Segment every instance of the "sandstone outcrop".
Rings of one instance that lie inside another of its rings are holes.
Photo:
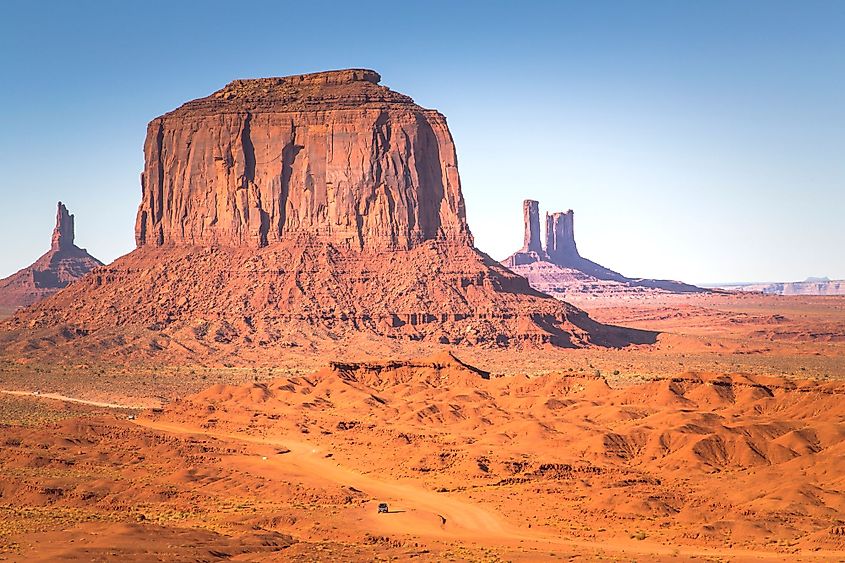
[[[523,210],[525,227],[523,252],[529,252],[542,253],[543,251],[540,241],[539,201],[529,200],[524,200]]]
[[[546,260],[547,256],[542,247],[541,240],[539,213],[539,202],[534,200],[525,200],[523,204],[524,234],[524,243],[521,249],[511,256],[511,263],[516,264],[528,264],[542,260]]]
[[[74,247],[75,230],[74,229],[74,216],[70,214],[65,206],[60,201],[57,206],[57,216],[55,225],[51,240],[51,250],[55,251],[68,250]]]
[[[502,261],[505,266],[527,278],[531,286],[539,291],[563,298],[622,295],[635,296],[655,291],[681,293],[708,291],[679,281],[627,277],[581,256],[578,250],[574,235],[574,210],[564,212],[546,213],[545,248],[533,247],[531,251],[527,251],[527,243],[518,251]],[[524,200],[524,213],[526,240],[530,231],[538,230],[533,223],[539,215],[538,202],[531,200]]]
[[[141,178],[142,198],[136,221],[137,249],[62,293],[9,321],[0,345],[12,351],[56,346],[124,356],[182,354],[198,358],[243,356],[249,349],[260,349],[265,360],[292,346],[320,346],[361,334],[390,340],[479,345],[617,346],[654,341],[654,333],[601,325],[576,308],[531,289],[527,282],[476,249],[466,220],[455,149],[444,117],[381,85],[375,71],[355,69],[279,78],[235,81],[210,96],[190,102],[150,123],[145,144],[145,167]],[[535,249],[539,242],[538,218],[528,245]],[[19,346],[22,333],[28,345]]]
[[[101,262],[74,244],[74,216],[69,213],[65,205],[58,202],[56,223],[52,236],[50,250],[31,265],[0,281],[0,313],[9,313],[19,308],[28,306],[55,293],[84,276],[94,268],[101,266]]]
[[[278,78],[235,81],[210,96],[190,102],[150,123],[145,144],[145,168],[141,178],[143,195],[136,222],[137,246],[174,244],[260,247],[304,234],[318,240],[353,249],[409,249],[429,239],[471,243],[460,186],[455,148],[443,115],[420,107],[409,98],[378,84],[380,77],[375,71],[355,69]]]
[[[571,263],[577,261],[580,256],[578,252],[574,237],[574,213],[571,209],[564,213],[560,212],[546,214],[546,253],[552,263],[562,264]]]

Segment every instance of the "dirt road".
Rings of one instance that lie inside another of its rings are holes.
[[[343,466],[327,455],[328,451],[318,446],[287,437],[268,438],[218,432],[171,423],[140,419],[133,422],[139,426],[165,433],[204,436],[220,440],[250,445],[248,453],[232,460],[252,471],[305,483],[330,484],[358,489],[371,498],[391,504],[391,514],[378,515],[372,502],[352,512],[350,524],[372,533],[406,535],[422,538],[469,541],[491,546],[514,547],[524,553],[528,550],[547,551],[563,549],[582,554],[605,553],[624,556],[721,558],[733,561],[780,561],[787,557],[792,561],[840,560],[841,553],[828,551],[789,553],[685,547],[622,538],[600,542],[555,536],[539,531],[515,526],[495,511],[465,499],[429,490],[413,483],[402,483],[366,474]],[[129,405],[75,398],[51,393],[42,394],[26,391],[0,390],[4,394],[39,399],[48,399],[115,409],[138,409],[139,405]]]
[[[66,402],[88,405],[102,408],[136,410],[150,408],[151,405],[147,404],[126,405],[108,402],[103,402],[83,399],[71,397],[53,393],[41,393],[33,391],[5,390],[0,389],[0,393],[9,395],[35,398],[48,399]]]
[[[824,552],[793,554],[753,551],[670,546],[641,540],[593,541],[565,538],[511,525],[501,515],[470,501],[425,489],[418,485],[385,480],[344,467],[326,455],[327,450],[292,438],[268,438],[237,434],[230,434],[144,419],[134,421],[139,425],[159,431],[180,434],[201,435],[225,441],[235,441],[266,447],[283,448],[290,451],[281,455],[262,455],[260,451],[243,463],[256,470],[265,467],[274,474],[309,482],[322,481],[357,489],[376,499],[389,503],[393,512],[388,515],[378,515],[374,506],[363,515],[360,523],[373,533],[407,534],[413,536],[476,541],[484,544],[548,550],[552,548],[566,548],[593,553],[604,551],[617,554],[636,555],[726,558],[732,561],[779,561],[788,556],[792,561],[809,561],[828,560],[833,553]]]

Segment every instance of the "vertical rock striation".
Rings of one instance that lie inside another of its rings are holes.
[[[66,207],[62,202],[58,202],[56,224],[52,235],[51,244],[51,249],[55,251],[64,250],[68,250],[74,246],[74,216],[69,213]]]
[[[410,98],[379,85],[380,76],[372,70],[354,69],[278,78],[235,81],[208,97],[193,101],[149,123],[145,147],[145,168],[141,178],[143,195],[136,222],[137,246],[175,244],[259,247],[301,235],[353,249],[408,249],[430,239],[472,244],[458,174],[455,148],[443,115],[420,107]]]
[[[571,209],[566,212],[546,213],[546,252],[551,262],[563,266],[576,263],[580,258],[574,238],[574,213]]]
[[[531,252],[542,253],[542,248],[540,234],[539,207],[539,202],[534,200],[525,200],[523,204],[524,226],[524,244],[521,252]]]

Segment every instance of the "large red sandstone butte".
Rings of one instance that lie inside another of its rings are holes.
[[[581,256],[577,248],[574,235],[574,211],[546,213],[545,238],[545,249],[540,243],[539,201],[525,200],[523,204],[524,226],[524,243],[521,249],[502,261],[503,265],[527,279],[532,287],[540,291],[562,298],[578,298],[604,296],[636,296],[654,293],[688,293],[709,291],[698,287],[678,281],[627,277]]]
[[[50,250],[29,266],[0,281],[0,313],[28,306],[55,293],[89,273],[93,269],[103,264],[74,243],[74,216],[70,214],[64,204],[58,202],[56,224],[52,236]]]
[[[264,246],[304,234],[315,240],[347,249],[409,249],[429,239],[471,244],[472,240],[466,222],[455,149],[444,115],[416,105],[411,98],[379,85],[380,75],[372,70],[354,69],[280,78],[235,81],[210,96],[186,104],[150,123],[145,144],[145,168],[142,177],[142,201],[137,215],[136,238],[138,246],[149,244]]]
[[[446,344],[511,345],[527,342],[563,346],[618,345],[654,341],[654,334],[602,325],[579,309],[530,289],[528,283],[474,248],[466,218],[454,145],[444,117],[381,85],[379,75],[372,70],[354,69],[278,78],[236,80],[210,96],[190,102],[150,123],[146,140],[141,202],[136,221],[137,249],[70,289],[13,318],[0,338],[7,349],[22,352],[63,347],[75,354],[86,350],[101,357],[110,350],[123,357],[138,354],[187,354],[196,358],[223,357],[251,349],[283,353],[287,346],[314,346],[357,334]]]

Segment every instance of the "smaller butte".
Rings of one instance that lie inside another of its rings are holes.
[[[678,281],[644,278],[630,278],[581,256],[577,247],[574,234],[574,211],[547,213],[545,224],[545,249],[541,244],[539,201],[526,199],[523,203],[524,229],[524,243],[522,248],[501,262],[514,272],[526,278],[534,289],[561,298],[624,295],[636,295],[655,293],[684,293],[707,292],[708,290]]]
[[[75,245],[74,216],[68,212],[67,208],[62,202],[58,202],[56,224],[52,234],[50,250],[29,266],[0,281],[0,314],[8,314],[22,307],[26,307],[55,293],[84,276],[93,269],[103,264],[98,259],[90,255],[86,250]]]

